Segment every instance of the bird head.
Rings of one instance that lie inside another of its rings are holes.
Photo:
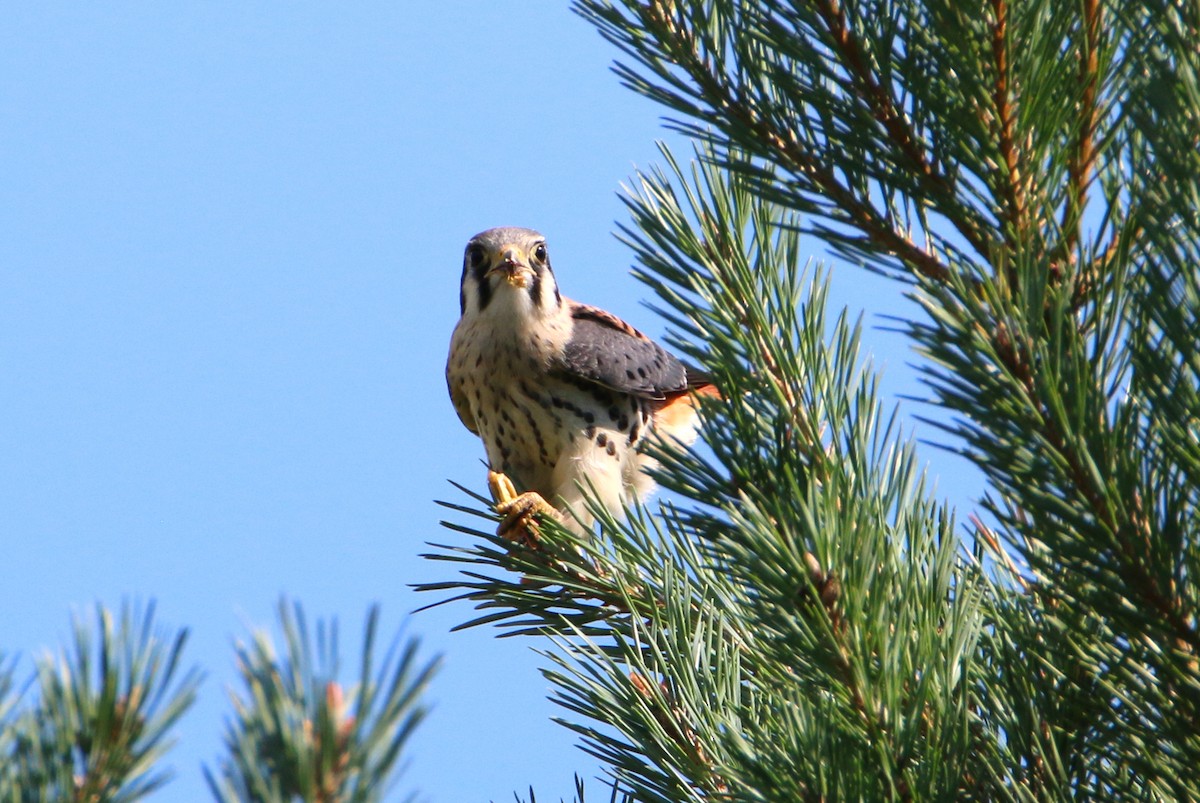
[[[544,236],[533,230],[513,227],[492,228],[472,237],[465,248],[460,296],[461,310],[464,315],[470,312],[480,313],[495,303],[522,313],[543,313],[555,310],[561,305],[561,299],[550,264]]]

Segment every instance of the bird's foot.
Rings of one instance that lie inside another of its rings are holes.
[[[494,500],[494,510],[503,517],[496,533],[505,539],[518,542],[530,547],[536,546],[538,538],[537,516],[544,515],[559,517],[558,511],[539,494],[535,492],[518,493],[511,480],[503,473],[488,471],[488,484]]]

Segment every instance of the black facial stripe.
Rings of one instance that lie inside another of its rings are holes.
[[[477,276],[476,281],[476,285],[478,292],[478,299],[479,311],[484,310],[490,302],[493,292],[490,282],[486,275],[486,271],[476,271]]]
[[[528,291],[532,302],[535,307],[540,306],[541,302],[541,294],[542,272],[535,270],[533,278],[528,287]]]
[[[465,288],[469,270],[468,264],[468,259],[464,255],[463,267],[462,274],[460,278],[460,313],[465,313],[466,309],[466,293]]]
[[[492,294],[492,289],[486,274],[490,266],[486,258],[480,258],[477,264],[473,264],[472,256],[475,246],[469,246],[465,255],[460,291],[460,312],[465,313],[466,309],[466,283],[471,280],[476,286],[479,302],[479,310],[482,311],[490,302]]]

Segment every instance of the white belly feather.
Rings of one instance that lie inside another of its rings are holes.
[[[502,343],[480,337],[480,329],[466,320],[455,330],[447,377],[459,416],[484,442],[490,467],[509,475],[520,491],[536,491],[559,509],[570,509],[585,528],[593,521],[584,508],[585,488],[591,487],[605,509],[617,510],[633,496],[648,493],[654,484],[642,470],[648,460],[637,448],[651,426],[649,403],[634,397],[552,375],[546,370],[554,344],[547,338],[516,338]]]

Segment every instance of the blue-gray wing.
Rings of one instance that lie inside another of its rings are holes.
[[[576,304],[572,311],[573,333],[564,350],[558,370],[562,373],[617,391],[648,399],[661,400],[684,393],[698,380],[682,362],[629,325],[603,310]]]

